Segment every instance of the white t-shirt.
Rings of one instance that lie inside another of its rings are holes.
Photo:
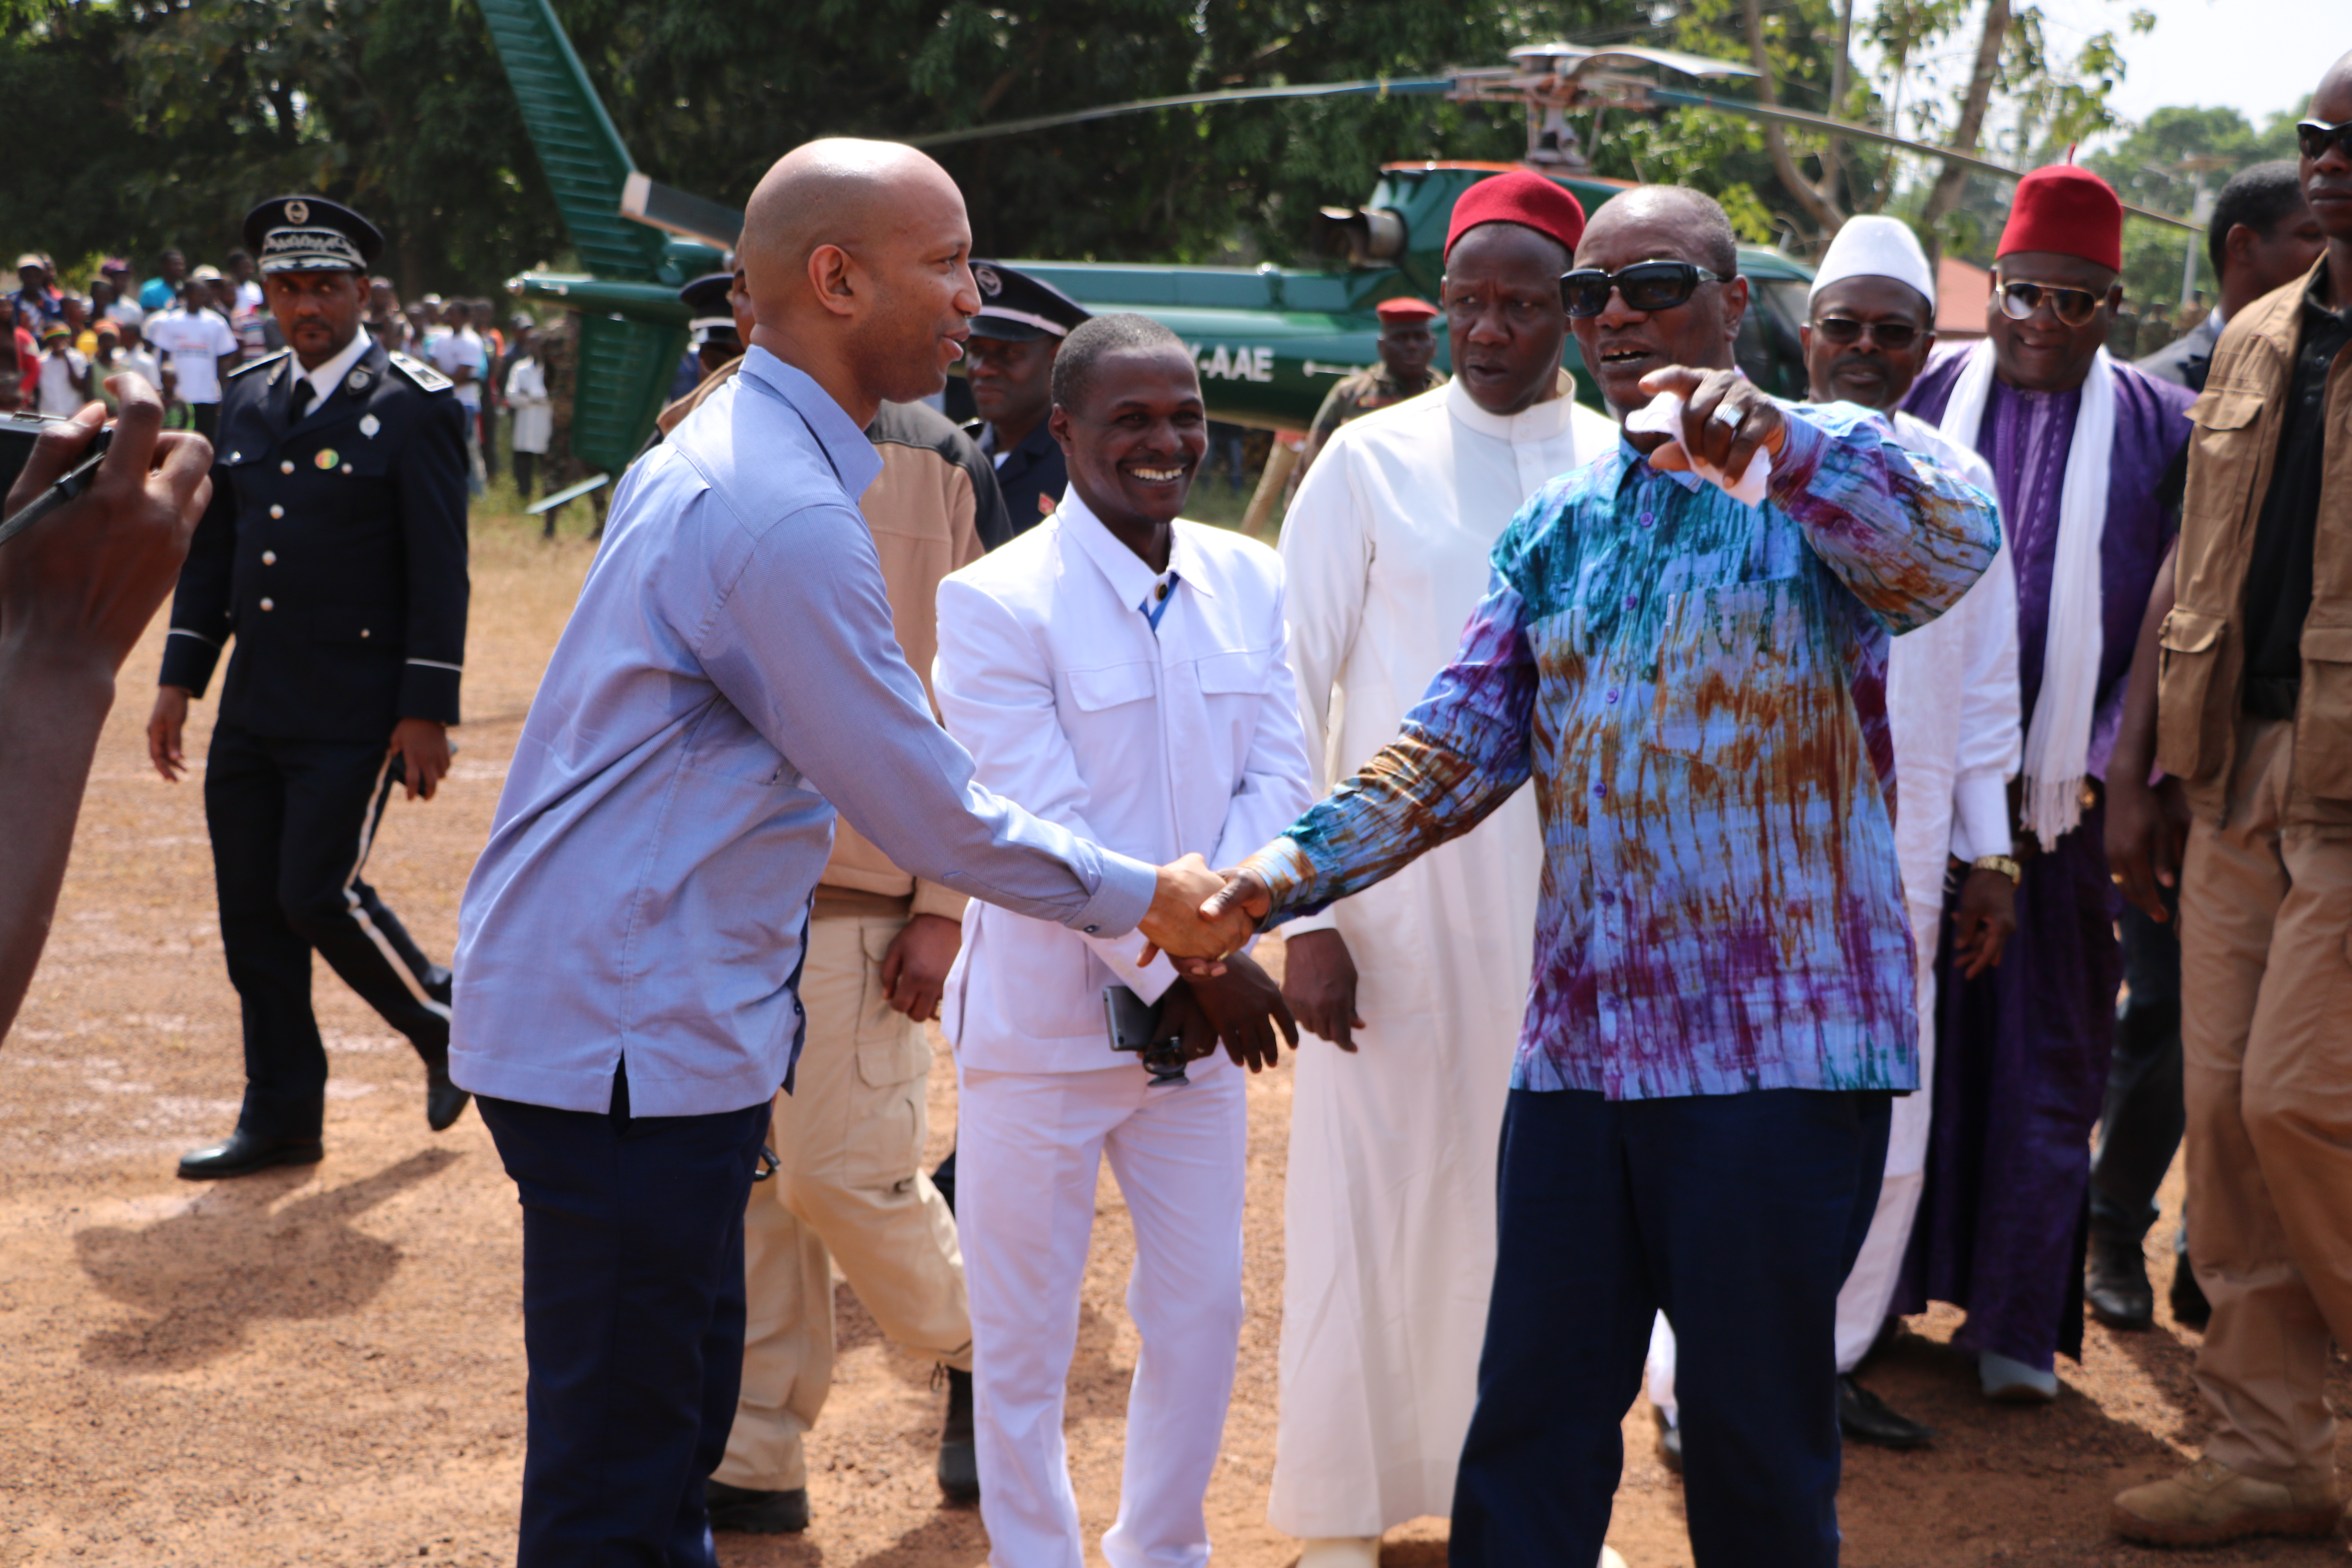
[[[119,299],[106,306],[103,313],[107,318],[123,325],[139,326],[145,321],[147,313],[133,300]]]
[[[128,349],[119,353],[114,363],[114,370],[137,374],[160,394],[162,386],[162,367],[155,354],[143,345],[135,349]]]
[[[191,311],[176,307],[153,316],[142,327],[143,335],[159,352],[168,354],[181,397],[191,404],[217,404],[223,395],[216,358],[238,352],[238,342],[228,323],[214,311],[203,309]]]
[[[470,410],[479,408],[482,377],[485,371],[485,353],[481,339],[469,329],[459,331],[452,331],[432,343],[430,350],[431,362],[437,370],[455,380],[457,370],[462,366],[473,371],[473,379],[457,385],[456,395],[459,402]]]
[[[89,363],[79,351],[68,347],[62,358],[45,352],[40,362],[38,386],[38,409],[42,415],[68,416],[78,411],[88,400],[80,388]]]

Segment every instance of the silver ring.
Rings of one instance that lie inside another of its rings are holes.
[[[1719,405],[1709,416],[1708,424],[1719,424],[1728,427],[1736,427],[1739,422],[1739,416],[1728,407]]]

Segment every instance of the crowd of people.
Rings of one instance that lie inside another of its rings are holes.
[[[153,277],[134,283],[129,260],[109,257],[79,291],[68,286],[47,254],[27,252],[16,260],[19,287],[6,297],[13,331],[0,345],[0,412],[20,409],[61,418],[94,401],[118,408],[106,383],[119,373],[137,374],[162,395],[166,427],[216,436],[226,378],[240,367],[285,350],[286,339],[267,303],[257,263],[244,247],[229,251],[221,266],[188,266],[184,253],[175,247],[160,253]],[[468,487],[477,496],[499,471],[501,416],[512,423],[508,439],[518,493],[529,500],[554,436],[553,399],[570,395],[561,354],[531,316],[518,311],[502,321],[492,300],[447,299],[432,292],[404,305],[391,279],[371,277],[362,329],[385,350],[425,361],[451,381],[468,416]],[[553,391],[550,385],[551,358],[559,361]]]
[[[1295,1058],[1273,1519],[1312,1568],[1370,1568],[1392,1525],[1449,1513],[1456,1564],[1603,1563],[1625,1412],[1646,1373],[1700,1564],[1834,1564],[1842,1439],[1916,1448],[1935,1437],[1857,1381],[1874,1345],[1930,1300],[1954,1303],[1987,1400],[2047,1404],[2091,1314],[2125,1331],[2154,1321],[2142,1241],[2183,1136],[2191,1193],[2171,1289],[2212,1425],[2200,1458],[2114,1500],[2118,1535],[2169,1547],[2340,1530],[2327,1348],[2352,1336],[2352,55],[2323,77],[2294,163],[2244,171],[2219,196],[2209,239],[2222,289],[2209,331],[2135,367],[2111,358],[2125,209],[2095,174],[2060,163],[2020,181],[1978,340],[1937,350],[1935,272],[1902,222],[1852,219],[1820,263],[1803,334],[1810,401],[1771,399],[1735,367],[1748,288],[1724,209],[1687,188],[1636,186],[1592,213],[1537,174],[1497,173],[1455,204],[1440,298],[1383,311],[1382,366],[1319,418],[1276,551],[1181,517],[1211,445],[1198,372],[1181,340],[1140,315],[1096,316],[1012,267],[973,260],[961,191],[919,152],[823,141],[780,160],[753,195],[733,270],[694,286],[705,373],[616,487],[604,540],[526,721],[446,969],[428,960],[359,874],[395,783],[431,797],[463,678],[463,506],[490,356],[449,325],[422,362],[372,341],[373,228],[322,198],[277,198],[247,221],[284,347],[228,379],[218,467],[132,378],[86,534],[52,528],[0,557],[0,651],[33,616],[106,678],[0,679],[5,732],[51,715],[75,789],[136,619],[118,598],[37,595],[108,547],[150,607],[184,552],[150,754],[175,777],[181,722],[236,631],[205,784],[248,1080],[236,1131],[181,1167],[208,1180],[320,1159],[325,1064],[307,993],[313,948],[417,1046],[436,1131],[477,1104],[521,1198],[529,1406],[520,1562],[713,1563],[712,1532],[807,1527],[805,1454],[830,1382],[835,1262],[894,1341],[950,1368],[940,1484],[979,1508],[1003,1568],[1075,1568],[1086,1556],[1061,1432],[1100,1164],[1109,1162],[1135,1221],[1137,1360],[1110,1563],[1199,1564],[1242,1327],[1244,1072]],[[278,610],[328,595],[294,522],[342,496],[410,577],[289,642]],[[0,1020],[21,994],[63,849],[16,843]],[[958,1151],[921,1170],[929,1018],[957,1051]],[[86,407],[46,439],[15,499],[61,471],[100,417]],[[925,405],[963,356],[982,420],[960,430]],[[1617,418],[1578,405],[1560,364],[1570,334]],[[71,828],[56,784],[9,777],[25,810]],[[1249,952],[1282,930],[1279,984]]]

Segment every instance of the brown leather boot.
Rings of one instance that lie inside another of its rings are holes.
[[[2210,1458],[2202,1458],[2176,1477],[2127,1490],[2116,1499],[2111,1510],[2111,1527],[2126,1540],[2158,1546],[2212,1546],[2252,1536],[2326,1537],[2336,1532],[2345,1509],[2330,1478],[2289,1485],[2265,1481],[2236,1471]]]

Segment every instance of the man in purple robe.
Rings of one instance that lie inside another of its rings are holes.
[[[2022,180],[2000,245],[1985,341],[1942,357],[1920,376],[1903,406],[1983,456],[1994,471],[2017,586],[2020,696],[2027,721],[2023,774],[2016,795],[2017,929],[2000,968],[1967,980],[1947,949],[1940,961],[1934,1125],[1924,1195],[1896,1306],[1914,1312],[1933,1298],[1963,1306],[1969,1316],[1954,1342],[1978,1353],[1983,1390],[1993,1399],[2036,1404],[2056,1397],[2055,1352],[2080,1355],[2082,1265],[2091,1132],[2105,1090],[2121,967],[2114,892],[2103,841],[2099,783],[2115,739],[2140,616],[2176,525],[2190,395],[2108,358],[2103,348],[2120,300],[2122,205],[2089,171],[2061,164]]]

